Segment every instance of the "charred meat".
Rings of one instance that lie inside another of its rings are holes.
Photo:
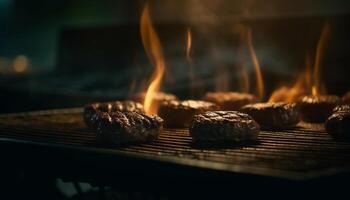
[[[131,101],[114,101],[116,102],[96,103],[95,103],[85,106],[84,111],[84,115],[83,113],[84,120],[88,127],[93,128],[97,128],[97,123],[100,119],[101,115],[102,112],[106,112],[108,113],[118,111],[127,111],[138,112],[143,113],[144,111],[143,106],[139,103]]]
[[[148,142],[157,139],[158,135],[162,132],[163,128],[163,121],[160,117],[156,116],[152,116],[137,112],[132,112],[126,111],[124,112],[117,111],[108,113],[106,112],[101,112],[99,119],[97,122],[97,135],[96,139],[99,143],[117,145],[124,145],[142,143]]]
[[[168,93],[160,92],[156,92],[158,93],[153,94],[153,99],[158,103],[162,103],[164,101],[176,100],[178,99],[175,95]],[[132,96],[131,99],[138,102],[143,103],[145,99],[146,93],[142,92],[144,93],[138,93]]]
[[[230,111],[238,110],[243,106],[249,104],[258,102],[257,101],[257,99],[254,95],[246,93],[230,92],[209,92],[204,96],[204,100],[207,101],[212,102],[218,105],[220,109],[221,110],[225,110]]]
[[[260,128],[257,122],[254,121],[253,118],[246,114],[235,111],[208,111],[202,114],[195,115],[189,130],[194,142],[196,143],[227,142],[237,142],[257,140],[258,135],[260,131]]]
[[[333,113],[339,112],[343,112],[350,111],[350,104],[346,104],[337,106],[333,109]]]
[[[350,110],[341,110],[343,111],[338,111],[334,113],[326,120],[325,125],[326,131],[333,137],[337,139],[348,140],[349,142],[350,138]]]
[[[337,96],[331,95],[315,95],[311,96],[305,96],[300,99],[298,103],[300,107],[300,109],[301,115],[303,120],[307,122],[323,122],[331,115],[332,111],[339,102],[339,98]]]
[[[160,105],[159,110],[159,116],[163,118],[165,122],[165,126],[172,127],[189,127],[190,124],[194,116],[194,115],[202,113],[206,111],[216,110],[218,108],[216,104],[204,101],[189,100],[183,101],[173,100],[171,101],[164,102]]]
[[[290,103],[278,102],[276,103],[262,103],[250,104],[245,106],[240,109],[241,112],[249,114],[256,121],[257,121],[262,129],[273,130],[277,130],[290,128],[296,126],[300,120],[300,116],[299,111],[295,103]]]

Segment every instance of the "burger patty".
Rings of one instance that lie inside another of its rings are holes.
[[[253,117],[253,119],[257,121],[262,129],[272,130],[277,128],[277,130],[282,129],[290,128],[296,126],[300,120],[300,116],[299,111],[295,103],[290,103],[278,102],[276,103],[259,103],[247,105],[241,108],[240,111],[248,114]]]
[[[253,95],[247,93],[229,92],[207,92],[203,99],[206,101],[212,102],[218,105],[221,111],[222,110],[239,110],[242,106],[253,103],[257,102],[257,98]]]
[[[307,122],[323,122],[331,115],[332,111],[337,104],[339,103],[339,99],[337,96],[331,95],[314,95],[312,96],[305,96],[300,99],[298,103],[300,107],[300,109],[301,115],[303,120]]]
[[[97,128],[97,122],[99,121],[102,112],[106,112],[108,113],[118,111],[128,111],[139,112],[143,113],[144,111],[143,106],[139,103],[131,101],[114,101],[116,102],[96,103],[95,103],[85,106],[84,111],[84,115],[83,113],[84,120],[88,127],[93,128]]]
[[[163,121],[160,117],[147,115],[142,113],[136,112],[125,111],[125,112],[116,111],[114,112],[101,112],[99,118],[97,122],[97,135],[96,140],[100,143],[106,144],[121,145],[134,144],[139,143],[143,143],[151,141],[157,139],[159,134],[163,131]]]
[[[159,108],[158,113],[160,117],[164,119],[165,126],[172,127],[189,127],[194,115],[202,113],[206,111],[216,110],[218,108],[216,104],[204,101],[187,100],[185,101],[171,100],[173,101],[167,101],[162,103]]]
[[[161,92],[157,92],[153,94],[153,100],[157,102],[158,103],[160,103],[164,101],[176,100],[178,99],[175,95],[168,93]],[[135,101],[143,103],[145,99],[146,93],[144,92],[140,93],[138,93],[132,96],[131,99]]]
[[[253,118],[246,114],[235,111],[208,111],[202,114],[195,115],[189,130],[194,142],[197,143],[220,142],[240,142],[244,141],[257,140],[258,135],[260,131],[260,128],[257,122],[253,120]]]
[[[325,125],[326,131],[333,137],[337,139],[339,139],[350,140],[350,110],[345,110],[343,111],[339,111],[334,113],[326,120]]]
[[[350,111],[350,104],[345,104],[343,105],[336,106],[333,110],[333,113],[338,112]]]

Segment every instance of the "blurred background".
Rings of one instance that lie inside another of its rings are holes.
[[[253,45],[262,70],[267,94],[283,84],[291,84],[306,67],[305,57],[309,56],[314,59],[317,44],[324,24],[329,22],[331,32],[322,61],[321,78],[329,93],[341,95],[349,89],[349,25],[350,2],[345,0],[301,0],[287,1],[269,0],[265,1],[251,0],[220,0],[216,1],[204,0],[153,0],[149,1],[139,0],[130,1],[112,0],[89,1],[77,0],[0,0],[0,89],[1,101],[0,112],[4,113],[43,109],[81,106],[92,101],[103,101],[128,98],[133,93],[145,90],[153,68],[146,56],[140,39],[139,20],[142,9],[148,2],[152,20],[160,37],[165,56],[166,72],[164,79],[163,90],[174,93],[182,98],[199,98],[207,91],[245,91],[254,92],[254,74],[253,65],[247,48],[242,37],[242,27],[248,27],[252,30]],[[241,83],[242,72],[248,73],[250,87]],[[189,31],[191,35],[191,45],[190,54],[187,44]]]

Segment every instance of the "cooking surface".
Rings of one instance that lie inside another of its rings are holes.
[[[166,163],[175,168],[184,166],[194,169],[198,168],[231,173],[257,175],[294,180],[300,180],[342,173],[348,173],[350,168],[350,143],[335,141],[325,132],[322,125],[302,124],[294,130],[274,132],[261,131],[258,143],[234,146],[230,145],[222,145],[214,147],[197,146],[191,143],[191,138],[187,130],[173,129],[166,129],[157,141],[148,144],[136,145],[125,147],[100,147],[94,144],[94,132],[85,127],[81,114],[82,108],[72,109],[54,110],[7,115],[1,115],[0,120],[0,144],[12,144],[46,146],[63,150],[68,149],[72,152],[78,150],[87,154],[95,152],[112,155],[116,157],[129,157],[147,161],[144,165],[156,162]],[[117,166],[114,170],[120,170]],[[7,145],[11,148],[15,146]]]

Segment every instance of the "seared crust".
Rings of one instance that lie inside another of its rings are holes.
[[[154,102],[155,101],[159,103],[163,102],[164,101],[168,101],[175,100],[179,99],[174,95],[169,93],[160,92],[158,92],[153,95]],[[143,103],[146,95],[146,93],[144,92],[140,93],[138,93],[132,96],[131,99],[132,100],[142,103]]]
[[[143,113],[144,111],[143,106],[139,103],[132,101],[114,101],[116,102],[96,103],[95,103],[85,106],[83,115],[85,123],[91,128],[97,128],[97,123],[100,117],[100,112],[105,112],[126,111],[140,112]]]
[[[273,130],[285,129],[293,127],[297,125],[300,120],[300,116],[299,111],[295,103],[276,102],[278,103],[259,103],[247,105],[241,108],[240,111],[248,114],[253,117],[253,119],[257,121],[262,129]]]
[[[158,135],[162,132],[163,126],[163,121],[160,117],[156,116],[152,116],[141,113],[135,112],[124,112],[116,111],[108,113],[106,112],[101,112],[97,124],[97,141],[105,144],[122,145],[148,142],[157,139]]]
[[[169,101],[163,102],[160,106],[158,111],[159,115],[159,116],[163,118],[165,122],[165,126],[172,127],[189,127],[190,124],[194,116],[194,115],[202,113],[206,111],[216,110],[218,108],[216,104],[209,102],[203,101],[189,100],[181,101],[175,100],[171,100],[173,101]]]
[[[337,106],[333,109],[333,113],[337,112],[341,112],[348,111],[350,112],[350,104],[344,104],[346,105],[341,105]]]
[[[314,95],[312,96],[305,96],[300,99],[298,103],[300,107],[300,110],[302,117],[303,120],[309,122],[323,122],[331,115],[332,111],[337,104],[339,103],[339,99],[337,96],[331,95]]]
[[[347,111],[339,111],[334,113],[326,120],[325,125],[326,131],[333,137],[337,139],[348,140],[350,140],[350,110],[345,110]]]
[[[219,106],[220,110],[239,110],[242,106],[253,103],[257,102],[257,98],[254,95],[246,93],[230,92],[209,92],[207,93],[206,93],[203,99],[207,101],[215,103]]]
[[[254,121],[253,118],[246,114],[235,111],[208,111],[202,114],[195,115],[189,130],[194,142],[197,143],[220,142],[238,142],[256,140],[260,131],[260,128],[257,122]]]

